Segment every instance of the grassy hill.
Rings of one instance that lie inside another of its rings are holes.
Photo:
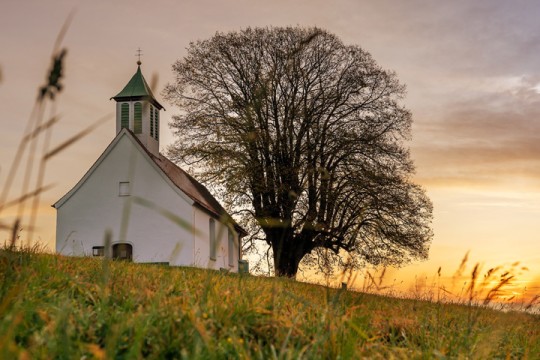
[[[106,261],[90,258],[69,258],[26,251],[20,252],[0,251],[0,359],[28,359],[75,358],[79,359],[140,358],[220,359],[227,358],[259,359],[336,358],[346,359],[363,357],[378,358],[540,358],[540,316],[520,312],[505,313],[483,308],[390,298],[301,283],[290,280],[237,275],[191,268],[179,268]]]

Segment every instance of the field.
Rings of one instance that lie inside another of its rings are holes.
[[[540,315],[521,312],[504,312],[473,306],[386,297],[296,282],[291,280],[240,275],[190,268],[173,268],[87,258],[73,258],[44,254],[29,250],[14,252],[3,249],[0,254],[0,359],[72,359],[148,358],[211,359],[236,358],[247,359],[350,358],[517,358],[540,359]]]

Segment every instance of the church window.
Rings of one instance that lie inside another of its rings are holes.
[[[153,137],[154,137],[154,110],[152,106],[150,104],[150,136]]]
[[[117,243],[112,246],[113,254],[113,259],[118,260],[126,260],[131,261],[132,259],[133,248],[131,244],[125,243]]]
[[[94,246],[92,249],[92,255],[96,257],[99,256],[104,256],[105,254],[105,250],[104,246]]]
[[[138,134],[142,133],[142,106],[140,102],[136,102],[134,105],[134,134]]]
[[[228,258],[229,266],[234,266],[234,235],[230,228],[228,231]]]
[[[211,218],[209,220],[209,230],[210,250],[210,259],[212,260],[216,260],[217,246],[216,236],[215,229],[215,220]]]
[[[121,128],[129,128],[129,104],[127,103],[122,103],[121,106]]]
[[[159,140],[159,113],[158,109],[155,109],[154,129],[154,135],[156,140]]]
[[[128,182],[119,182],[119,196],[129,196],[130,194],[130,183]]]

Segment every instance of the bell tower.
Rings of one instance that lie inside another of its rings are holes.
[[[112,97],[116,102],[116,135],[124,128],[127,128],[133,132],[150,153],[159,157],[159,132],[160,128],[159,124],[160,114],[160,110],[165,110],[161,104],[156,100],[141,71],[141,60],[137,61],[137,70],[125,87],[116,96]]]

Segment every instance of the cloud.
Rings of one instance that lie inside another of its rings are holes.
[[[515,182],[525,182],[540,189],[540,95],[537,90],[538,82],[536,78],[521,78],[517,84],[498,91],[484,92],[469,99],[446,103],[441,114],[432,114],[433,118],[421,118],[415,129],[416,140],[413,145],[413,152],[418,168],[418,178],[422,183],[434,185],[492,185]]]
[[[540,51],[540,24],[537,20],[537,15],[540,10],[540,3],[533,1],[519,1],[519,6],[514,2],[495,0],[463,1],[440,3],[426,0],[417,2],[417,5],[402,9],[402,14],[414,13],[414,21],[409,22],[409,33],[413,40],[407,43],[412,48],[420,46],[425,59],[418,65],[424,68],[434,68],[438,71],[466,74],[470,77],[477,77],[527,73],[537,70],[537,55]]]

